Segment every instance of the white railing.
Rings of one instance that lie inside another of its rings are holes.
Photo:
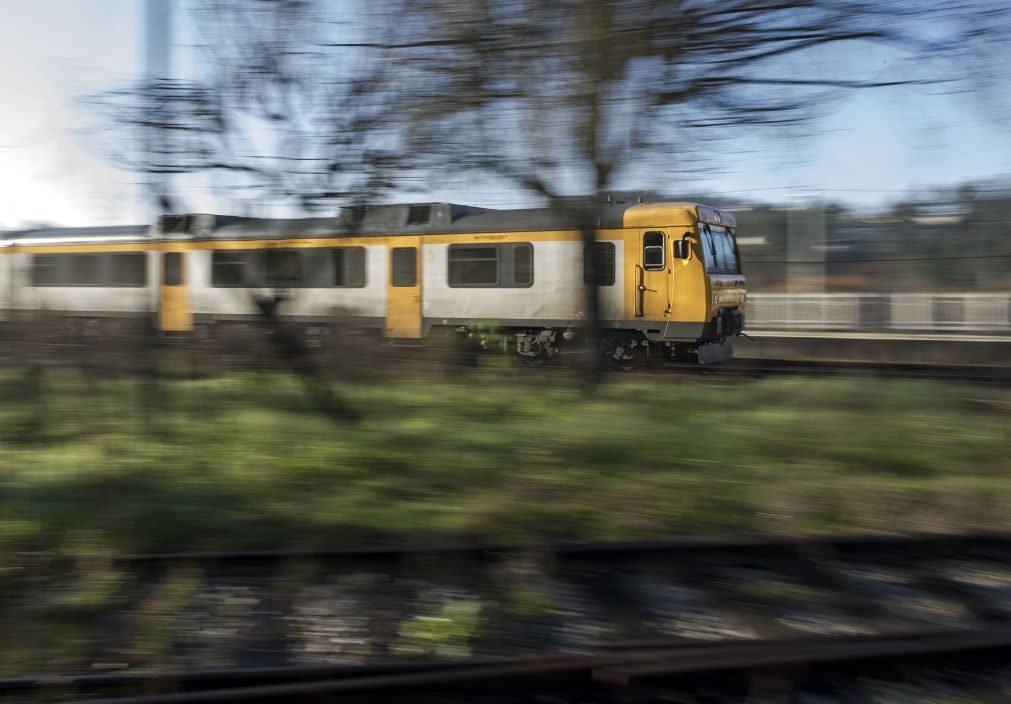
[[[847,330],[970,331],[987,332],[1011,332],[1011,293],[982,293],[808,294],[757,294],[748,295],[747,324],[748,329]]]

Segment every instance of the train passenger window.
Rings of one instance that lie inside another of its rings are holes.
[[[167,286],[179,286],[184,284],[183,261],[182,253],[178,252],[168,252],[163,254],[162,261],[162,285]]]
[[[211,273],[211,283],[213,287],[241,287],[247,285],[248,273],[250,257],[249,252],[236,250],[216,250],[212,252]]]
[[[413,287],[417,285],[417,247],[399,247],[392,249],[391,258],[392,278],[392,285],[396,287]]]
[[[92,286],[101,284],[100,273],[100,260],[98,254],[78,254],[70,256],[69,285],[78,286]]]
[[[264,285],[270,287],[299,287],[303,281],[303,271],[301,258],[299,250],[287,249],[269,249],[264,252]]]
[[[42,254],[32,256],[30,278],[32,286],[127,287],[145,287],[147,282],[146,257],[145,252],[123,252],[119,253]]]
[[[106,255],[108,263],[107,270],[107,282],[110,286],[121,287],[143,287],[147,285],[147,255],[143,252],[125,252]]]
[[[593,251],[596,286],[611,286],[615,284],[616,250],[613,242],[595,242]],[[589,271],[589,266],[584,269],[584,284],[590,284]]]
[[[350,287],[357,288],[364,287],[366,283],[366,252],[364,247],[339,247],[332,250],[333,270],[333,276],[332,285],[338,287]]]
[[[471,287],[496,286],[499,282],[499,247],[495,245],[450,245],[448,253],[448,282],[451,287]]]
[[[308,288],[322,288],[332,286],[333,277],[331,259],[333,251],[329,248],[299,248],[298,253],[301,259],[302,280],[300,286]]]
[[[663,232],[646,232],[643,236],[643,267],[649,271],[662,270],[665,268],[665,237]]]
[[[66,255],[54,254],[41,254],[32,256],[31,281],[31,286],[54,286],[65,285],[64,281],[65,276],[64,271],[69,264],[66,260]]]
[[[531,244],[527,243],[513,245],[513,283],[517,286],[530,286],[533,282],[533,248]]]
[[[533,286],[534,276],[534,248],[530,242],[518,243],[450,245],[448,251],[448,286],[453,287],[493,287],[516,288]]]

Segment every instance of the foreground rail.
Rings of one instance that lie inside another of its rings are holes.
[[[307,699],[334,701],[355,700],[367,696],[370,700],[397,701],[408,696],[414,701],[474,701],[494,692],[497,701],[526,700],[530,694],[591,693],[603,699],[625,700],[631,687],[639,697],[655,687],[695,689],[701,685],[715,686],[704,678],[721,673],[720,685],[730,690],[773,672],[778,678],[805,678],[842,667],[880,667],[890,661],[928,658],[1007,657],[1011,654],[1011,623],[1003,622],[967,630],[922,632],[873,637],[822,637],[623,650],[586,655],[541,654],[530,657],[460,663],[393,664],[383,667],[211,671],[203,673],[166,673],[121,677],[84,677],[47,684],[75,688],[79,693],[142,685],[148,688],[171,685],[176,692],[80,700],[99,704],[188,704],[247,701],[289,701]],[[0,682],[7,691],[47,685],[44,681]]]
[[[485,692],[511,687],[625,687],[723,669],[741,671],[885,658],[978,649],[989,652],[1011,645],[1011,534],[854,535],[539,545],[377,546],[371,548],[64,557],[23,553],[14,561],[32,575],[31,590],[42,589],[39,577],[71,563],[98,561],[129,572],[140,597],[124,592],[117,601],[124,610],[143,608],[144,600],[167,576],[184,569],[210,593],[238,594],[247,602],[270,602],[233,633],[258,629],[270,632],[297,615],[303,631],[317,630],[324,649],[333,647],[334,630],[369,619],[359,655],[310,664],[291,658],[290,637],[279,637],[274,667],[243,660],[242,643],[218,642],[236,648],[236,660],[248,665],[224,670],[193,669],[159,673],[127,671],[98,675],[17,678],[0,681],[0,701],[143,694],[160,697],[125,701],[229,701],[379,693],[429,692],[431,688],[467,686]],[[452,618],[440,604],[470,604],[481,618],[453,642],[468,647],[466,655],[447,656],[437,649],[419,650],[406,658],[393,641],[427,619]],[[534,591],[547,606],[536,613],[509,611],[515,597]],[[278,601],[277,584],[291,586],[292,573],[306,575],[291,605]],[[186,613],[178,617],[200,632],[218,627],[212,612],[201,623]],[[316,621],[304,618],[304,605],[316,610]],[[263,656],[263,638],[253,643]]]
[[[929,550],[936,552],[950,552],[981,547],[989,547],[1011,551],[1011,532],[972,532],[967,533],[859,534],[833,534],[789,536],[752,536],[678,539],[659,541],[579,542],[424,545],[380,545],[359,547],[197,552],[171,552],[111,555],[96,553],[71,554],[72,559],[95,559],[130,565],[182,563],[255,563],[297,560],[346,561],[396,559],[414,556],[451,556],[481,559],[492,559],[513,554],[550,555],[565,558],[625,557],[704,554],[708,556],[735,553],[757,554],[774,552],[810,555],[812,550],[830,550],[838,554],[859,552],[864,554],[895,549]],[[19,558],[34,560],[59,560],[68,558],[64,554],[21,552]]]

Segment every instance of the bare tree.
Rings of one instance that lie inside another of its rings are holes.
[[[690,182],[692,172],[717,162],[712,155],[740,128],[778,128],[809,124],[839,91],[954,82],[973,75],[966,57],[993,22],[997,4],[983,2],[957,7],[935,0],[906,4],[861,0],[521,0],[403,0],[399,20],[383,47],[391,51],[392,77],[411,98],[405,103],[407,144],[419,170],[468,174],[486,172],[538,195],[566,214],[582,234],[586,281],[595,281],[593,246],[596,229],[596,206],[606,191],[626,183],[656,185],[670,193],[672,174]],[[596,382],[601,368],[598,294],[589,284],[584,297],[589,380]],[[888,71],[870,70],[852,56],[870,47],[890,60]],[[574,193],[592,194],[582,201],[567,197]]]
[[[350,1],[338,15],[323,0],[194,0],[190,11],[200,42],[194,70],[185,77],[144,79],[87,99],[102,114],[106,152],[119,165],[142,174],[175,178],[174,185],[166,188],[167,178],[152,178],[153,198],[162,214],[185,213],[187,190],[214,194],[225,210],[244,215],[289,215],[304,211],[333,211],[337,204],[363,203],[389,190],[395,143],[387,132],[390,91],[378,89],[390,83],[380,78],[386,69],[375,46],[338,47],[333,37],[351,38],[369,30],[370,14]],[[253,305],[270,334],[276,352],[306,383],[307,390],[326,414],[341,420],[354,420],[358,415],[330,390],[302,338],[280,316],[285,298],[251,292]]]
[[[86,99],[105,117],[100,131],[106,151],[115,162],[139,173],[181,176],[180,187],[213,192],[247,214],[259,214],[273,206],[287,207],[287,212],[334,207],[336,203],[373,198],[391,186],[385,172],[393,151],[382,129],[389,93],[376,90],[385,67],[375,47],[335,48],[333,36],[368,32],[368,15],[363,12],[333,15],[327,3],[314,0],[194,0],[191,13],[199,40],[192,76],[146,79]],[[169,193],[160,194],[165,211],[177,211],[186,206]]]

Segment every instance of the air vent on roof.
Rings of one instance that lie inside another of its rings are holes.
[[[189,227],[189,216],[183,215],[163,215],[160,219],[160,226],[161,232],[166,233],[186,232]]]
[[[366,214],[367,206],[351,206],[349,209],[352,223],[359,226],[364,220]]]
[[[421,225],[428,224],[431,216],[431,205],[410,205],[408,209],[407,220],[407,225]]]

